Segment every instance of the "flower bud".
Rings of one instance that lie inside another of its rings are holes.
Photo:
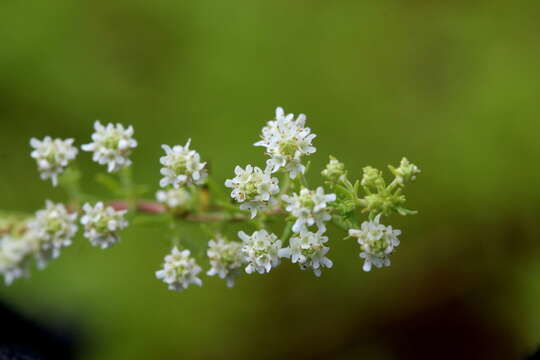
[[[400,212],[397,210],[401,209],[406,200],[405,196],[398,192],[394,193],[384,190],[378,193],[368,195],[364,198],[365,204],[365,211],[371,214],[382,214],[386,216],[390,215],[395,212]]]
[[[340,177],[346,175],[345,165],[336,158],[332,156],[330,156],[330,160],[327,165],[325,169],[321,173],[321,175],[329,180],[329,181],[336,182],[338,181]]]
[[[382,176],[382,172],[379,170],[370,166],[368,166],[363,168],[363,176],[361,181],[361,185],[365,188],[373,188],[378,189],[382,188],[386,185]]]
[[[401,185],[414,181],[416,179],[416,175],[421,172],[419,168],[414,164],[412,163],[405,157],[401,159],[400,165],[397,169],[389,165],[390,170],[396,177],[396,181]]]

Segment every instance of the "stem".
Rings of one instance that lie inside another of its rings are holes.
[[[181,219],[188,222],[199,223],[222,222],[250,222],[251,224],[260,226],[260,224],[255,224],[250,217],[249,213],[243,211],[234,213],[219,211],[211,211],[207,212],[196,213],[170,214],[171,219]],[[155,215],[164,214],[169,212],[166,206],[158,202],[147,200],[134,201],[132,211],[137,213]],[[126,200],[116,200],[105,203],[116,210],[130,210],[130,203]],[[283,210],[278,207],[267,210],[263,216],[283,215]],[[9,232],[13,229],[10,225],[4,226],[1,223],[0,234]],[[30,216],[21,213],[19,217],[26,218]],[[79,208],[71,210],[74,212],[80,212]],[[175,229],[177,225],[175,220],[174,222]],[[25,226],[20,229],[25,231]],[[15,215],[15,212],[10,213]]]
[[[73,167],[70,167],[62,174],[60,180],[60,184],[64,189],[69,199],[69,204],[71,208],[79,209],[81,200],[80,179],[81,175],[78,169]]]
[[[215,197],[215,204],[221,208],[226,210],[232,213],[247,214],[247,211],[239,209],[238,206],[234,205],[229,201],[230,199],[226,193],[222,189],[212,178],[208,177],[207,180],[207,184],[211,194]]]
[[[242,210],[240,209],[236,206],[228,202],[224,201],[219,201],[219,199],[216,203],[218,206],[233,213],[247,214],[249,213],[245,210]]]
[[[367,202],[366,200],[362,198],[363,199],[356,199],[355,202],[358,207],[365,208],[367,206]]]
[[[130,212],[136,209],[136,198],[134,190],[134,186],[132,176],[132,171],[130,166],[123,168],[119,175],[121,182],[123,186],[127,201],[127,207]]]
[[[178,236],[177,235],[177,224],[175,219],[173,215],[171,213],[170,215],[169,224],[169,228],[171,232],[172,236],[171,237],[172,246],[174,247],[175,246],[181,248],[180,240]]]
[[[249,214],[231,214],[220,212],[201,212],[203,213],[191,214],[187,214],[179,215],[179,217],[185,220],[195,222],[209,222],[232,221],[244,221],[249,220]],[[166,207],[160,203],[149,201],[137,201],[133,210],[137,212],[151,214],[160,214],[168,211]],[[125,210],[129,209],[129,205],[127,201],[118,200],[118,201],[109,202],[107,205],[111,206],[116,210]]]
[[[304,174],[302,174],[300,178],[300,181],[301,183],[304,187],[309,189],[308,181],[307,180]]]
[[[354,224],[350,221],[342,218],[342,217],[335,215],[333,216],[332,217],[332,221],[335,225],[348,232],[349,229],[354,228],[355,228],[355,224]]]
[[[189,214],[182,219],[192,222],[222,222],[226,221],[231,222],[237,222],[248,221],[250,217],[243,216],[239,214],[235,215],[231,215],[218,212],[211,213]]]
[[[284,229],[280,239],[281,239],[284,246],[287,241],[288,241],[290,236],[291,236],[292,231],[293,223],[292,221],[288,221]]]
[[[217,200],[218,204],[220,202],[227,202],[228,198],[227,196],[220,186],[218,186],[216,182],[210,177],[208,177],[207,180],[207,184],[210,190],[213,194]]]
[[[284,177],[282,181],[283,181],[283,184],[280,191],[280,195],[286,194],[291,184],[291,182],[290,178],[288,174],[284,173],[283,176]],[[281,196],[278,197],[281,198]]]

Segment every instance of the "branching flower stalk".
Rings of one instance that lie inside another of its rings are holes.
[[[163,227],[163,237],[171,241],[171,251],[164,258],[162,267],[154,274],[172,290],[182,291],[193,285],[202,286],[201,274],[222,278],[230,288],[242,274],[266,274],[286,260],[319,276],[333,266],[331,251],[333,240],[327,235],[328,223],[344,232],[344,238],[357,240],[363,271],[390,265],[390,257],[399,244],[400,231],[382,223],[382,218],[394,215],[409,215],[417,213],[406,208],[405,187],[414,181],[420,172],[419,168],[404,157],[398,166],[388,166],[393,179],[387,183],[381,170],[366,165],[358,179],[351,179],[345,165],[332,155],[321,174],[324,181],[320,186],[309,186],[306,177],[310,167],[306,158],[317,152],[312,140],[317,136],[305,125],[307,116],[288,114],[278,106],[274,118],[263,127],[260,138],[254,145],[264,147],[269,159],[262,168],[253,163],[235,167],[229,179],[222,183],[215,181],[198,152],[192,148],[191,138],[183,145],[161,145],[165,153],[159,160],[163,168],[155,179],[160,188],[152,201],[147,196],[147,187],[133,182],[130,156],[137,145],[132,126],[95,123],[91,143],[81,146],[82,150],[92,152],[94,161],[106,167],[107,173],[99,173],[95,179],[107,188],[117,200],[103,201],[98,197],[83,193],[79,182],[82,175],[74,163],[78,152],[73,139],[53,139],[47,136],[41,141],[33,138],[31,157],[36,160],[40,177],[64,188],[70,200],[64,204],[47,201],[45,209],[37,211],[35,215],[0,212],[0,273],[8,285],[18,278],[29,275],[34,262],[42,269],[82,235],[94,246],[104,249],[117,245],[126,226],[157,225]],[[201,242],[182,237],[179,226],[184,222],[199,223],[206,240]],[[232,222],[242,224],[243,232],[231,233],[225,225]],[[281,227],[277,234],[272,230]]]

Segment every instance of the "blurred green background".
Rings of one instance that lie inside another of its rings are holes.
[[[262,1],[138,1],[4,0],[0,2],[0,195],[0,208],[30,212],[42,207],[45,199],[65,200],[64,193],[39,180],[28,143],[30,136],[74,137],[79,145],[88,142],[94,119],[134,125],[139,145],[133,156],[136,182],[158,186],[160,144],[183,144],[189,136],[220,182],[229,177],[235,164],[264,164],[262,150],[251,146],[278,104],[295,113],[306,112],[309,125],[317,135],[310,179],[320,181],[319,174],[331,153],[346,163],[352,175],[360,176],[363,165],[382,167],[406,155],[424,171],[408,191],[409,206],[420,211],[418,216],[386,219],[404,232],[391,267],[365,274],[354,241],[341,241],[342,233],[331,228],[333,268],[318,279],[288,262],[265,276],[244,276],[231,291],[218,279],[204,277],[204,286],[175,294],[153,276],[170,246],[166,231],[158,228],[128,228],[121,244],[105,252],[94,248],[81,238],[46,269],[0,290],[0,298],[31,318],[48,325],[79,328],[85,339],[82,359],[246,359],[250,358],[343,359],[445,359],[450,358],[513,359],[531,353],[540,343],[540,253],[538,215],[540,195],[538,98],[540,93],[540,4],[534,1]],[[91,175],[101,169],[84,153],[79,158],[86,191],[106,194]],[[209,240],[196,227],[184,226],[185,235],[201,242]]]

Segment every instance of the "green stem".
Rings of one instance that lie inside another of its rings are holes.
[[[332,221],[335,225],[348,232],[349,229],[353,228],[357,228],[357,226],[349,220],[343,218],[337,215],[333,215],[335,216],[332,216]]]
[[[251,221],[255,227],[259,230],[261,230],[265,228],[266,220],[266,214],[262,213],[261,213],[253,219]]]
[[[228,202],[224,201],[219,201],[219,199],[216,203],[218,206],[232,213],[248,214],[247,213],[249,212],[245,210],[242,210],[237,206]]]
[[[400,188],[401,186],[400,181],[399,183],[397,176],[387,187],[386,189],[391,192],[392,192],[397,189],[395,188]]]
[[[309,185],[307,180],[304,174],[302,174],[300,178],[300,181],[303,186],[309,189]]]
[[[129,211],[135,210],[136,202],[136,196],[134,190],[134,185],[132,175],[132,171],[130,166],[129,166],[122,169],[119,175],[125,193]]]
[[[226,194],[218,184],[211,177],[207,177],[207,184],[211,193],[212,193],[217,200],[217,202],[227,202],[228,198]]]
[[[177,246],[180,250],[182,247],[182,245],[180,241],[180,238],[177,233],[178,231],[178,226],[177,221],[173,215],[172,213],[169,213],[170,217],[169,218],[169,227],[171,234],[171,242],[173,247]]]
[[[361,208],[365,208],[367,205],[367,201],[365,199],[361,198],[362,199],[356,199],[355,202],[356,206]]]
[[[293,223],[292,221],[288,221],[286,224],[280,239],[282,240],[283,247],[285,245],[291,235],[292,231]]]
[[[280,191],[280,195],[286,194],[289,189],[291,182],[290,178],[287,173],[282,176],[284,177],[282,180],[283,184]],[[281,197],[282,196],[278,197],[281,198]]]
[[[74,209],[79,209],[82,195],[80,187],[80,181],[81,175],[79,170],[74,167],[70,167],[62,174],[60,180],[60,184],[64,189],[69,199],[70,204],[72,205]]]

